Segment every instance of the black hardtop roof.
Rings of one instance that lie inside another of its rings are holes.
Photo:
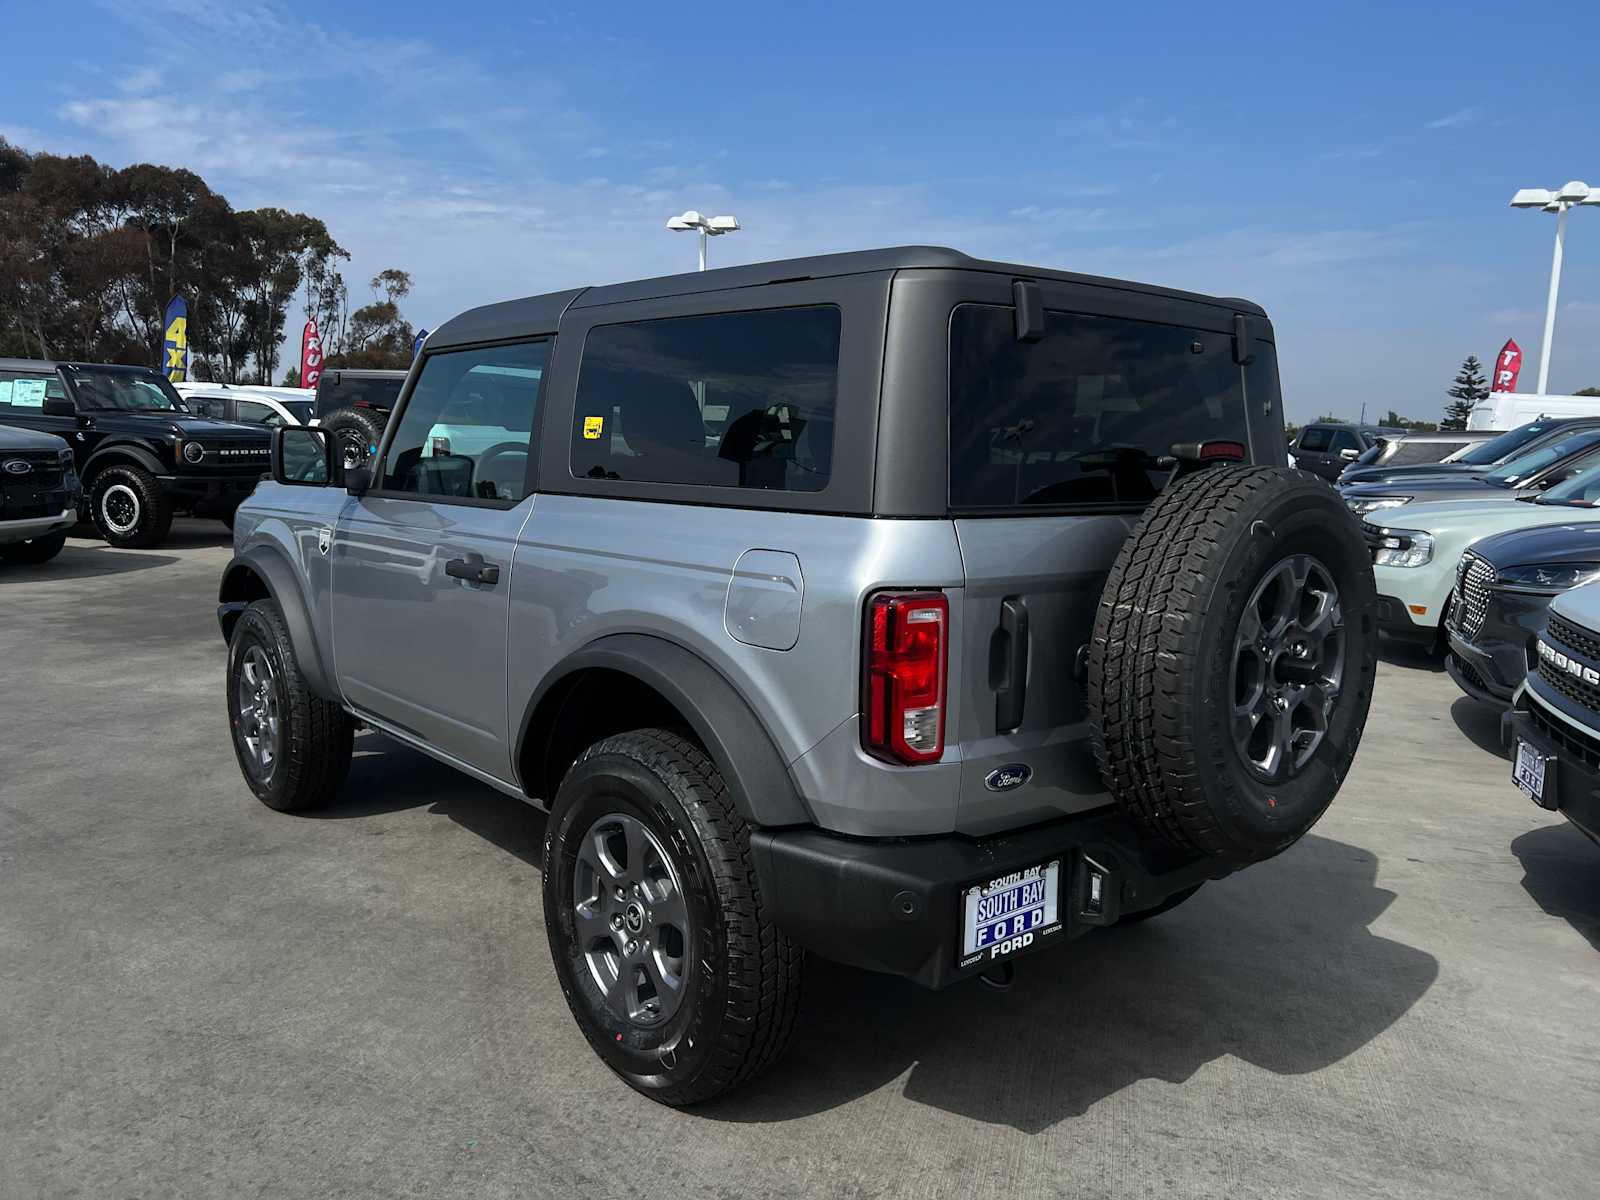
[[[64,360],[28,359],[16,358],[0,358],[0,370],[24,370],[37,371],[43,369],[53,370],[59,367],[133,373],[140,372],[160,373],[156,368],[136,365],[95,363]]]
[[[455,316],[430,334],[427,344],[430,349],[555,331],[562,313],[569,307],[581,309],[632,301],[687,295],[800,280],[916,269],[939,269],[1000,273],[1022,278],[1087,284],[1213,305],[1265,317],[1264,310],[1253,302],[1077,273],[978,259],[946,247],[906,246],[765,262],[550,293],[481,306]]]

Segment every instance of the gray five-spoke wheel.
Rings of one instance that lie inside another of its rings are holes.
[[[683,999],[690,948],[690,923],[677,869],[658,838],[638,818],[617,812],[595,820],[578,845],[574,878],[573,912],[576,943],[600,992],[613,1012],[638,1026],[656,1026],[672,1017]]]
[[[281,747],[281,729],[278,682],[269,659],[261,647],[252,645],[245,652],[239,669],[237,686],[239,714],[238,729],[252,771],[262,783],[270,779],[277,762]]]
[[[1338,590],[1328,569],[1317,558],[1302,554],[1285,558],[1270,569],[1254,589],[1244,609],[1234,644],[1232,725],[1235,744],[1250,771],[1271,782],[1283,782],[1307,765],[1321,744],[1340,695],[1345,663],[1344,625]]]

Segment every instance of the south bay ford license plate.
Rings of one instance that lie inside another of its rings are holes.
[[[962,967],[981,959],[999,959],[1036,945],[1040,938],[1061,928],[1059,915],[1061,867],[1059,860],[1017,871],[967,889],[963,896],[964,911],[961,962]]]

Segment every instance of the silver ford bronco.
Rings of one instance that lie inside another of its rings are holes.
[[[805,951],[943,988],[1085,932],[1169,910],[1207,882],[1285,850],[1320,817],[1350,768],[1375,674],[1374,585],[1360,529],[1325,482],[1288,468],[1272,326],[1254,304],[911,247],[770,263],[537,296],[469,310],[429,336],[368,464],[349,468],[318,428],[275,430],[272,474],[240,510],[219,597],[233,743],[247,783],[267,806],[293,812],[336,802],[358,728],[377,731],[547,812],[542,901],[553,962],[576,1022],[599,1056],[632,1086],[669,1105],[700,1102],[745,1081],[780,1055],[795,1023]]]

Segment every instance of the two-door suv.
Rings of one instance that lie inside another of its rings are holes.
[[[193,413],[165,377],[150,368],[22,359],[0,359],[0,423],[57,435],[71,447],[91,520],[107,542],[116,547],[150,548],[165,541],[175,512],[216,517],[231,525],[234,512],[269,466],[270,434],[261,426],[213,419]]]
[[[1286,849],[1320,817],[1352,763],[1374,685],[1373,571],[1357,525],[1325,482],[1288,468],[1271,323],[1252,303],[968,258],[949,249],[905,248],[779,262],[537,296],[471,310],[429,336],[368,467],[341,470],[337,441],[320,429],[277,429],[272,476],[241,509],[219,597],[233,745],[249,787],[274,809],[325,805],[343,782],[361,723],[547,810],[543,911],[556,970],[578,1025],[601,1057],[639,1091],[676,1105],[716,1096],[776,1058],[794,1026],[804,950],[940,988],[1089,930],[1172,908],[1210,880]]]

